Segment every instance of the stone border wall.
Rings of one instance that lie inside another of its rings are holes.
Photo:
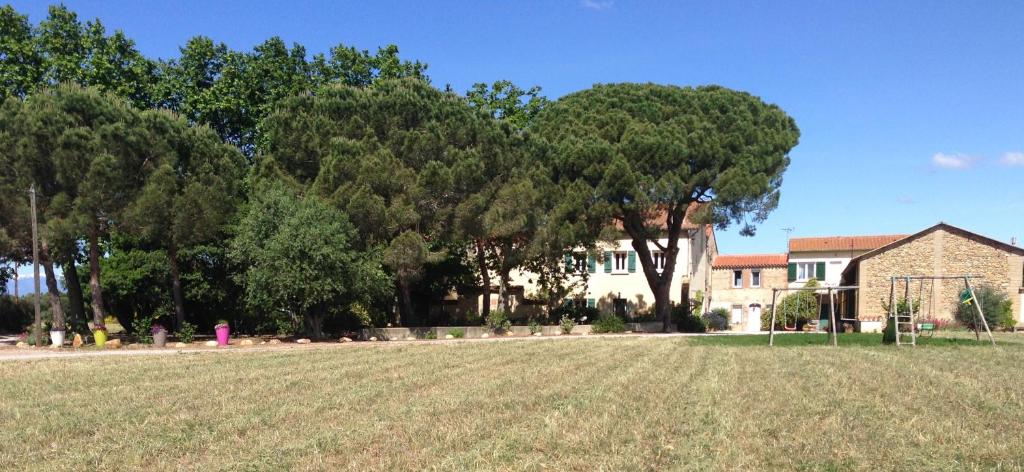
[[[360,335],[363,340],[374,337],[381,341],[390,340],[404,340],[411,336],[417,339],[427,339],[428,333],[433,332],[437,339],[444,339],[451,329],[463,329],[465,339],[482,338],[485,333],[490,337],[506,337],[508,334],[495,334],[493,330],[485,326],[444,326],[442,327],[414,327],[370,328],[361,330]],[[638,333],[659,333],[663,331],[663,326],[661,322],[644,322],[640,323],[625,323],[626,330]],[[510,332],[513,337],[523,337],[531,335],[529,326],[516,325],[511,327]],[[543,336],[550,336],[561,335],[561,327],[556,325],[552,326],[541,326],[541,332]],[[592,325],[576,325],[570,334],[579,335],[592,333]]]

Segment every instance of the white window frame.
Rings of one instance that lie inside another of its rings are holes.
[[[816,264],[818,263],[811,261],[813,262],[797,262],[797,276],[796,281],[801,282],[808,281],[816,278]]]
[[[653,256],[654,266],[656,270],[660,272],[665,268],[667,260],[665,252],[661,251],[654,251]]]
[[[742,305],[732,305],[730,312],[730,324],[734,324],[733,325],[742,323],[743,319],[744,311]]]
[[[732,270],[732,280],[731,284],[732,288],[743,288],[743,272],[740,268],[740,270]],[[737,274],[740,276],[737,278]]]
[[[750,272],[751,288],[761,288],[761,269],[752,269]]]
[[[612,253],[612,274],[623,274],[628,273],[628,251],[617,251]]]

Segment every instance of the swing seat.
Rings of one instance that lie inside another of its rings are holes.
[[[917,323],[917,330],[920,335],[927,333],[927,337],[932,337],[935,331],[935,323],[927,322],[923,323]]]

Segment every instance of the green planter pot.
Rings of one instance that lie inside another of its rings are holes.
[[[100,347],[104,347],[105,343],[107,340],[107,331],[98,330],[93,332],[94,338],[96,345]]]

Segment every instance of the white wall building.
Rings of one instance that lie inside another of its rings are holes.
[[[875,235],[873,236],[840,236],[793,238],[789,239],[788,268],[788,281],[790,287],[802,287],[811,279],[817,280],[821,286],[838,286],[843,272],[854,257],[904,238],[907,235]]]

